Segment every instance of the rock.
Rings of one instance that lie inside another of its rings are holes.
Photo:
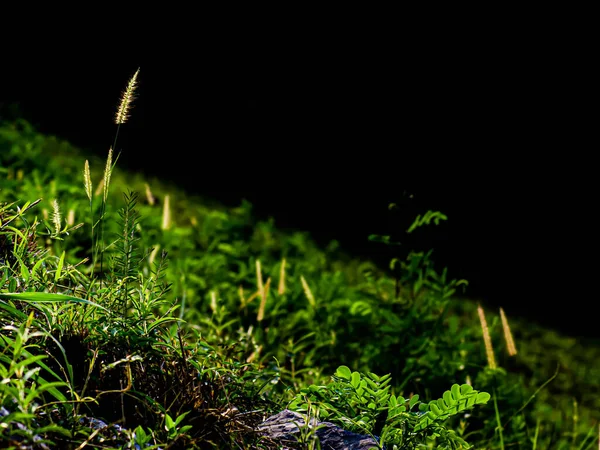
[[[328,422],[318,422],[314,418],[310,420],[310,428],[321,426],[316,432],[320,442],[322,450],[359,450],[380,449],[379,445],[375,439],[367,435],[362,435],[347,431],[332,423]],[[297,443],[300,431],[298,425],[302,427],[306,425],[304,417],[300,414],[286,409],[277,414],[270,417],[258,426],[258,431],[283,445],[283,450],[287,450],[297,448]]]

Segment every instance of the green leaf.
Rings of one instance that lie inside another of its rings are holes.
[[[368,377],[372,379],[374,381],[378,382],[380,381],[380,377],[377,375],[371,372],[367,372]]]
[[[456,404],[456,401],[454,400],[452,395],[450,391],[445,391],[443,395],[443,399],[447,406],[447,408],[448,408]]]
[[[191,411],[187,411],[178,416],[175,422],[176,427]]]
[[[460,388],[460,392],[462,395],[466,395],[467,394],[473,390],[472,386],[467,384],[463,384]]]
[[[146,433],[141,425],[138,425],[134,431],[136,436],[136,440],[138,444],[144,444],[148,441],[148,437]]]
[[[347,367],[347,366],[343,365],[341,367],[340,365],[336,371],[336,376],[337,376],[346,380],[350,381],[352,376],[351,370]]]
[[[463,397],[462,396],[459,384],[454,383],[451,388],[452,396],[453,396],[455,400],[459,400]]]
[[[419,401],[419,396],[420,395],[416,394],[412,396],[409,402],[409,410],[413,408],[415,404]]]
[[[485,392],[479,392],[477,395],[476,399],[476,403],[479,404],[483,404],[487,403],[490,399],[491,397],[489,393]]]
[[[379,389],[375,392],[377,392],[377,397],[380,398],[387,398],[389,389],[390,389],[390,386],[386,386],[386,387],[379,386]]]
[[[174,429],[175,427],[175,423],[170,416],[171,415],[166,414],[165,417],[165,427],[166,431],[169,431]]]
[[[24,321],[27,319],[27,315],[21,311],[6,303],[2,301],[0,301],[0,308],[3,309],[11,314],[14,318],[19,319]]]
[[[360,375],[361,374],[356,371],[352,373],[351,380],[351,385],[356,389],[359,387],[361,379]]]
[[[366,386],[364,386],[364,390],[372,396],[376,397],[376,393],[375,391],[371,389]]]
[[[0,298],[10,299],[14,299],[27,302],[73,302],[82,303],[97,307],[106,311],[109,312],[109,310],[98,304],[84,299],[61,294],[38,292],[27,292],[23,293],[0,293]]]
[[[435,401],[431,401],[429,404],[429,406],[430,412],[431,412],[436,416],[442,415],[441,414],[442,412]]]
[[[41,370],[41,367],[37,366],[39,367],[33,367],[35,368],[28,370],[25,374],[24,373],[23,380],[29,380],[30,378]]]
[[[68,384],[64,382],[51,382],[47,383],[43,383],[38,386],[35,390],[30,392],[27,396],[24,401],[27,404],[37,397],[42,393],[46,391],[49,391],[57,387],[68,387]]]
[[[17,422],[25,422],[32,419],[35,419],[35,415],[30,413],[14,412],[14,413],[7,414],[9,415],[3,417],[3,423],[9,423],[14,421]]]
[[[55,282],[58,282],[61,277],[63,265],[64,265],[65,253],[65,251],[63,251],[58,263],[55,275]]]
[[[356,316],[354,315],[366,316],[372,313],[372,308],[370,304],[366,301],[362,301],[358,300],[360,301],[354,301],[350,307],[349,311],[351,315]]]
[[[183,322],[183,320],[178,318],[170,317],[164,317],[152,323],[148,328],[148,333],[152,332],[155,328],[165,323],[173,321],[179,321]]]
[[[21,361],[17,364],[17,367],[24,367],[41,360],[47,358],[47,356],[45,355],[32,355]]]
[[[56,433],[58,433],[66,437],[71,438],[72,436],[71,432],[64,428],[57,425],[52,424],[47,426],[42,427],[35,430],[36,435],[42,435],[49,432]]]
[[[365,379],[367,383],[370,388],[370,389],[374,390],[378,390],[379,387],[377,383],[368,378],[365,378]]]
[[[467,398],[466,408],[468,408],[474,406],[476,401],[476,396],[471,396]]]
[[[37,272],[39,268],[45,261],[45,259],[39,259],[35,264],[31,270],[31,276],[35,278]]]
[[[229,244],[225,243],[221,243],[217,245],[217,249],[224,253],[234,256],[235,256],[235,250],[233,246]]]

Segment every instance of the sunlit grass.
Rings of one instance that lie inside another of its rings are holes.
[[[304,390],[325,385],[328,402],[316,403],[322,415],[362,430],[381,419],[360,402],[367,394],[355,395],[352,409],[335,394],[335,389],[349,389],[353,380],[385,381],[370,398],[382,408],[392,410],[389,394],[406,399],[414,410],[446,395],[458,395],[453,385],[471,385],[492,397],[490,402],[440,421],[440,432],[450,431],[476,448],[589,449],[597,445],[600,404],[600,346],[571,338],[511,316],[509,325],[504,309],[494,311],[460,293],[464,283],[434,269],[430,253],[399,254],[395,262],[398,281],[372,262],[353,259],[334,246],[318,248],[307,233],[280,233],[273,221],[256,220],[248,203],[227,209],[162,182],[119,171],[111,147],[102,161],[53,138],[39,134],[24,122],[0,125],[0,328],[0,402],[7,414],[0,416],[0,442],[45,440],[55,449],[105,445],[112,449],[134,444],[181,448],[277,448],[253,431],[261,419],[290,405],[307,406],[299,400]],[[399,448],[443,448],[441,435],[427,447],[418,442],[433,425],[420,429],[418,416],[399,410],[379,428]],[[417,217],[408,232],[448,219],[442,213],[429,211]],[[127,86],[122,101],[132,102],[138,71]],[[131,108],[120,106],[114,124],[123,126]],[[103,420],[109,427],[102,429],[90,427],[90,421]],[[406,429],[421,430],[410,438],[398,431]],[[330,383],[334,374],[341,374],[343,384]]]

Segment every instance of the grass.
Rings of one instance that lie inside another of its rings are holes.
[[[17,121],[0,126],[0,376],[0,440],[6,448],[176,448],[278,448],[277,444],[254,431],[261,420],[285,408],[337,423],[348,430],[380,436],[387,448],[588,449],[598,446],[600,347],[596,342],[584,342],[481,306],[477,299],[464,298],[465,280],[451,280],[447,270],[437,270],[429,251],[400,253],[388,268],[344,254],[335,241],[320,249],[305,232],[282,233],[272,220],[257,220],[248,202],[228,209],[159,181],[121,172],[111,149],[103,161],[52,137],[41,135],[25,122]],[[417,217],[406,233],[437,226],[447,218],[440,212],[428,211]],[[132,104],[120,106],[115,126],[125,126]],[[121,98],[132,102],[138,71]],[[317,448],[309,430],[304,430],[302,448]],[[389,237],[372,237],[383,245],[391,244]]]

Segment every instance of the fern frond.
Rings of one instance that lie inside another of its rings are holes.
[[[481,404],[486,404],[492,396],[488,393],[475,390],[468,383],[461,386],[454,384],[449,391],[445,391],[442,398],[430,402],[424,409],[425,414],[422,415],[414,431],[418,431],[423,429],[430,425],[435,421],[441,421],[446,419],[451,416],[471,408],[476,405]]]
[[[433,221],[437,226],[441,220],[448,220],[447,216],[442,213],[438,211],[433,211],[429,210],[423,216],[419,215],[416,218],[407,231],[407,233],[410,233],[416,229],[424,225],[429,225]]]
[[[119,212],[119,222],[122,231],[117,237],[115,243],[116,254],[113,259],[112,270],[113,280],[118,283],[122,283],[122,294],[119,300],[125,314],[129,288],[129,283],[137,278],[137,274],[140,269],[141,258],[136,244],[139,239],[137,236],[137,229],[140,217],[136,209],[138,195],[135,191],[123,194],[125,204]]]

